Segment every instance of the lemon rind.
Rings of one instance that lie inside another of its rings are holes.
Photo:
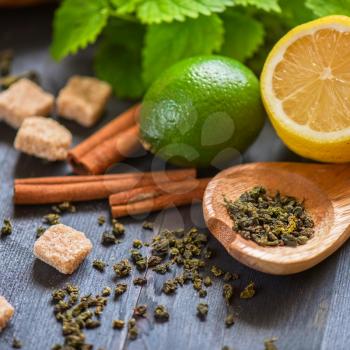
[[[307,126],[300,125],[288,117],[283,110],[281,101],[274,95],[272,88],[272,78],[276,66],[281,60],[287,48],[296,40],[305,35],[312,34],[318,30],[325,28],[333,28],[339,31],[343,31],[350,32],[350,17],[333,15],[321,18],[298,26],[293,29],[278,41],[268,56],[262,71],[261,78],[261,92],[264,105],[271,119],[282,128],[289,132],[295,133],[302,137],[310,139],[317,143],[329,143],[340,142],[343,140],[349,140],[350,136],[350,127],[339,131],[327,132],[319,132],[311,129]]]

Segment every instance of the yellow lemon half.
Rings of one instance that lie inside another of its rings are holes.
[[[288,147],[300,155],[315,160],[327,162],[350,162],[350,17],[344,16],[327,16],[296,27],[289,32],[274,46],[265,63],[261,77],[261,91],[264,104],[271,121],[278,134]]]

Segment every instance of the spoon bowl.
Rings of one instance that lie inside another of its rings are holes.
[[[203,202],[204,218],[209,229],[235,259],[252,268],[263,272],[280,275],[296,273],[307,269],[317,264],[330,255],[346,241],[350,234],[350,165],[327,165],[296,163],[251,163],[230,168],[219,173],[209,184],[205,192]],[[283,195],[292,196],[304,202],[305,207],[315,223],[315,235],[306,244],[295,247],[282,246],[270,247],[259,246],[253,241],[244,239],[241,235],[233,230],[233,222],[228,214],[223,200],[224,196],[230,200],[235,200],[244,192],[250,190],[256,186],[264,186],[271,195],[279,191]]]

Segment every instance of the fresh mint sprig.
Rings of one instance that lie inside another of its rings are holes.
[[[225,11],[226,8],[237,4],[237,0],[111,0],[113,4],[117,7],[117,13],[122,14],[135,14],[138,19],[143,23],[148,24],[157,24],[165,22],[183,21],[187,18],[197,18],[201,15],[209,16],[214,13],[219,13]],[[270,2],[277,0],[267,0]]]
[[[94,68],[98,77],[111,83],[117,96],[124,98],[140,98],[148,86],[167,68],[178,61],[190,56],[215,53],[226,55],[246,63],[258,74],[269,50],[280,37],[293,26],[320,16],[331,14],[343,14],[350,15],[350,0],[168,0],[63,0],[55,15],[53,24],[54,30],[51,53],[57,61],[95,42],[100,37],[96,50]]]

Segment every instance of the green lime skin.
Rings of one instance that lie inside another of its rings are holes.
[[[261,101],[258,80],[252,71],[238,61],[226,57],[211,55],[190,58],[177,63],[165,71],[151,86],[143,99],[140,119],[141,135],[141,140],[146,148],[156,155],[171,163],[182,166],[207,167],[222,162],[228,161],[242,152],[254,141],[263,126],[265,114]]]

